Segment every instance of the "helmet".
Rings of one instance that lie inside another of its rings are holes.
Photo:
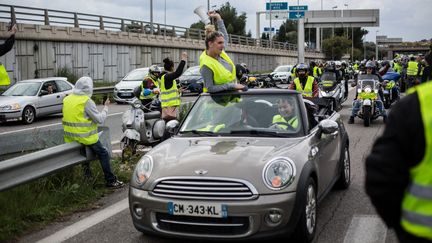
[[[156,65],[153,65],[149,67],[149,73],[152,78],[155,79],[159,78],[160,74],[162,73],[162,69]]]
[[[316,66],[316,62],[315,61],[311,61],[310,63],[310,67],[311,66],[315,67]]]
[[[339,61],[335,61],[335,69],[338,70],[341,68],[341,62]]]
[[[301,64],[297,65],[296,70],[297,75],[302,78],[302,77],[307,76],[308,70],[309,69],[308,65],[307,65],[303,63],[299,63]],[[299,74],[299,71],[303,71],[306,73],[302,74]]]
[[[240,66],[241,66],[246,69],[247,69],[247,64],[245,63],[241,63]]]
[[[375,68],[375,64],[371,61],[368,61],[365,66],[367,68]]]

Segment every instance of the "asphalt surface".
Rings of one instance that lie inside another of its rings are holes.
[[[357,118],[354,124],[346,124],[351,111],[351,102],[354,95],[351,89],[349,100],[344,103],[343,108],[340,112],[348,132],[350,141],[351,171],[351,186],[346,191],[332,190],[318,206],[318,213],[317,232],[314,242],[348,242],[369,242],[374,243],[389,242],[397,242],[394,233],[386,228],[377,215],[365,192],[364,185],[364,162],[376,138],[382,133],[384,126],[381,118],[373,122],[370,127],[364,127],[361,120]],[[144,235],[136,230],[132,224],[131,218],[127,204],[127,187],[118,190],[110,196],[103,199],[95,205],[95,209],[90,211],[77,213],[64,221],[55,223],[40,231],[32,233],[22,238],[20,242],[48,242],[61,241],[66,238],[65,242],[182,242],[188,242],[183,240],[167,239]],[[127,105],[112,105],[110,109],[110,116],[106,123],[111,129],[112,141],[116,141],[121,134],[117,129],[121,121],[121,112],[127,109]],[[61,117],[51,117],[38,120],[32,125],[26,126],[15,124],[0,125],[0,137],[2,132],[20,129],[26,129],[35,126],[46,126],[60,122]]]

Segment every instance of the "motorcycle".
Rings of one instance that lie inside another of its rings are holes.
[[[247,75],[245,74],[240,80],[240,84],[246,85],[249,88],[273,88],[277,87],[275,81],[274,81],[272,76],[267,74],[255,75]]]
[[[398,83],[401,76],[401,75],[396,72],[388,72],[382,77],[384,80],[382,85],[383,91],[383,98],[384,108],[389,109],[393,103],[399,100],[400,98],[398,91],[399,88]]]
[[[130,108],[123,113],[122,118],[122,127],[123,135],[121,140],[122,156],[123,161],[135,154],[139,145],[148,146],[153,146],[161,142],[165,131],[165,121],[161,118],[160,103],[152,102],[149,107],[144,106],[140,100],[135,98],[130,102]]]
[[[329,99],[332,101],[331,105],[331,109],[334,110],[338,111],[342,109],[342,103],[346,101],[348,97],[348,96],[345,91],[345,80],[339,81],[337,81],[335,72],[324,72],[319,83],[319,87],[320,91],[319,97],[327,99]]]
[[[378,95],[380,87],[380,83],[378,78],[376,75],[360,74],[358,77],[357,90],[358,94],[357,98],[361,101],[361,106],[358,114],[356,115],[360,118],[363,119],[365,128],[369,126],[372,120],[377,119],[381,114],[377,106]]]

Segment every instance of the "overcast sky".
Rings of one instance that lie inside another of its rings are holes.
[[[308,5],[309,10],[320,10],[322,2],[324,10],[328,10],[337,5],[339,9],[348,9],[344,5],[347,4],[349,9],[380,9],[380,27],[367,28],[370,32],[366,37],[366,41],[375,41],[376,30],[379,30],[378,35],[386,35],[392,38],[402,37],[404,41],[413,41],[432,38],[432,23],[431,19],[432,9],[432,0],[313,0],[294,0],[288,1],[288,5],[297,5],[297,1],[301,5]],[[147,21],[150,21],[150,0],[1,0],[0,3],[6,4],[67,11],[109,16]],[[200,5],[207,7],[207,0],[154,0],[154,22],[164,23],[165,19],[165,2],[166,4],[166,24],[185,27],[189,27],[193,23],[199,20],[198,16],[193,14],[193,10]],[[230,4],[236,8],[239,13],[244,12],[247,14],[247,19],[246,32],[251,30],[254,38],[256,31],[256,11],[265,11],[265,3],[271,0],[229,0]],[[217,8],[228,0],[210,0],[210,6],[216,5]],[[269,24],[262,15],[261,20],[261,29]],[[273,21],[272,26],[279,27],[283,21]],[[274,0],[271,2],[278,2]]]

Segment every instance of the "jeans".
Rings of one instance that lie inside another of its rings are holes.
[[[117,179],[116,177],[111,170],[110,163],[110,156],[107,150],[102,144],[99,140],[96,143],[91,145],[87,145],[98,157],[103,171],[106,182],[109,183],[115,182]],[[89,162],[83,164],[85,177],[89,178],[93,176],[92,175]]]
[[[354,100],[353,103],[352,113],[351,115],[352,117],[356,117],[360,109],[362,104],[362,100],[356,99],[358,100]],[[386,112],[384,108],[383,103],[381,100],[376,100],[375,102],[376,106],[378,109],[380,113],[383,117],[387,117]]]

